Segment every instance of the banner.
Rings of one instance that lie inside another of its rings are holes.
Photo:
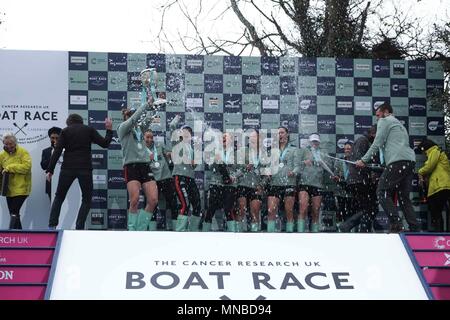
[[[190,233],[188,238],[185,233],[163,232],[64,231],[55,273],[50,283],[49,299],[96,299],[209,300],[257,300],[362,299],[428,299],[425,290],[398,235],[363,234],[272,234]]]
[[[67,92],[68,88],[68,56],[67,52],[41,51],[28,51],[0,50],[0,137],[5,132],[11,132],[15,134],[18,140],[18,144],[25,148],[30,153],[32,160],[32,192],[22,207],[21,214],[22,225],[24,229],[40,229],[47,228],[50,209],[50,201],[45,192],[45,174],[40,165],[42,150],[50,146],[50,141],[47,133],[48,129],[54,126],[64,128],[68,112]],[[0,218],[0,229],[7,229],[9,225],[9,213],[5,199],[1,197],[0,204],[1,211]]]

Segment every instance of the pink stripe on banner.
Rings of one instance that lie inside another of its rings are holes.
[[[52,247],[56,246],[57,233],[36,233],[18,232],[8,233],[4,232],[0,232],[0,248],[3,247]]]
[[[438,300],[450,300],[450,287],[430,287],[431,290],[435,299]]]
[[[50,267],[16,267],[0,266],[0,284],[27,283],[47,283],[49,277]]]
[[[421,267],[426,266],[430,266],[432,267],[437,266],[441,267],[442,266],[450,266],[450,252],[414,252],[416,258],[418,262],[418,263]]]
[[[406,238],[410,247],[414,250],[450,250],[450,236],[439,236],[441,235],[434,236],[406,235]]]
[[[0,300],[44,300],[45,294],[46,286],[0,286]]]
[[[422,271],[427,282],[427,283],[432,284],[449,284],[450,286],[450,268],[448,269],[428,269],[426,268],[422,270]]]
[[[40,249],[34,250],[30,249],[30,250],[23,249],[19,250],[13,249],[8,250],[0,248],[0,266],[6,264],[51,264],[54,250],[50,249]]]

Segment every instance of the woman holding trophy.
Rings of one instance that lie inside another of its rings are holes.
[[[150,166],[150,153],[145,144],[144,137],[147,113],[148,110],[155,111],[155,106],[165,102],[165,101],[156,97],[156,71],[153,69],[146,69],[141,72],[142,89],[141,96],[141,105],[137,110],[133,108],[124,108],[122,112],[124,122],[120,124],[117,130],[122,149],[124,172],[124,176],[129,196],[130,202],[128,214],[128,231],[142,230],[143,231],[148,229],[153,213],[158,201],[158,191],[156,182]],[[139,196],[141,188],[145,192],[146,206],[138,212]]]

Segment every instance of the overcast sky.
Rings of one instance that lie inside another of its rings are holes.
[[[80,0],[68,2],[57,0],[1,0],[0,5],[0,12],[6,14],[1,17],[5,21],[0,27],[0,48],[9,49],[81,51],[116,52],[143,52],[187,53],[185,49],[176,40],[172,43],[175,48],[165,47],[161,49],[155,47],[159,24],[159,14],[156,8],[162,3],[169,2],[158,0],[115,0],[103,1],[95,0]],[[423,17],[424,24],[443,19],[447,16],[450,10],[450,0],[423,0],[418,3],[414,0],[401,0],[401,7],[405,10],[411,9],[414,14]],[[210,31],[213,38],[216,30],[231,32],[242,27],[231,13],[228,18],[212,23],[204,23],[203,27]],[[167,17],[166,26],[177,40],[176,34],[180,30],[186,30],[184,19],[178,13]],[[215,11],[208,15],[211,19],[219,11],[221,6],[229,2],[225,0],[206,0],[207,4],[215,6]]]

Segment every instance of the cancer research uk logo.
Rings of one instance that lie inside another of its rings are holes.
[[[47,132],[49,128],[55,125],[60,119],[60,109],[56,106],[52,106],[44,104],[18,104],[13,103],[9,104],[0,104],[0,127],[2,132],[12,132],[16,137],[20,145],[34,144],[42,140],[48,139]]]

